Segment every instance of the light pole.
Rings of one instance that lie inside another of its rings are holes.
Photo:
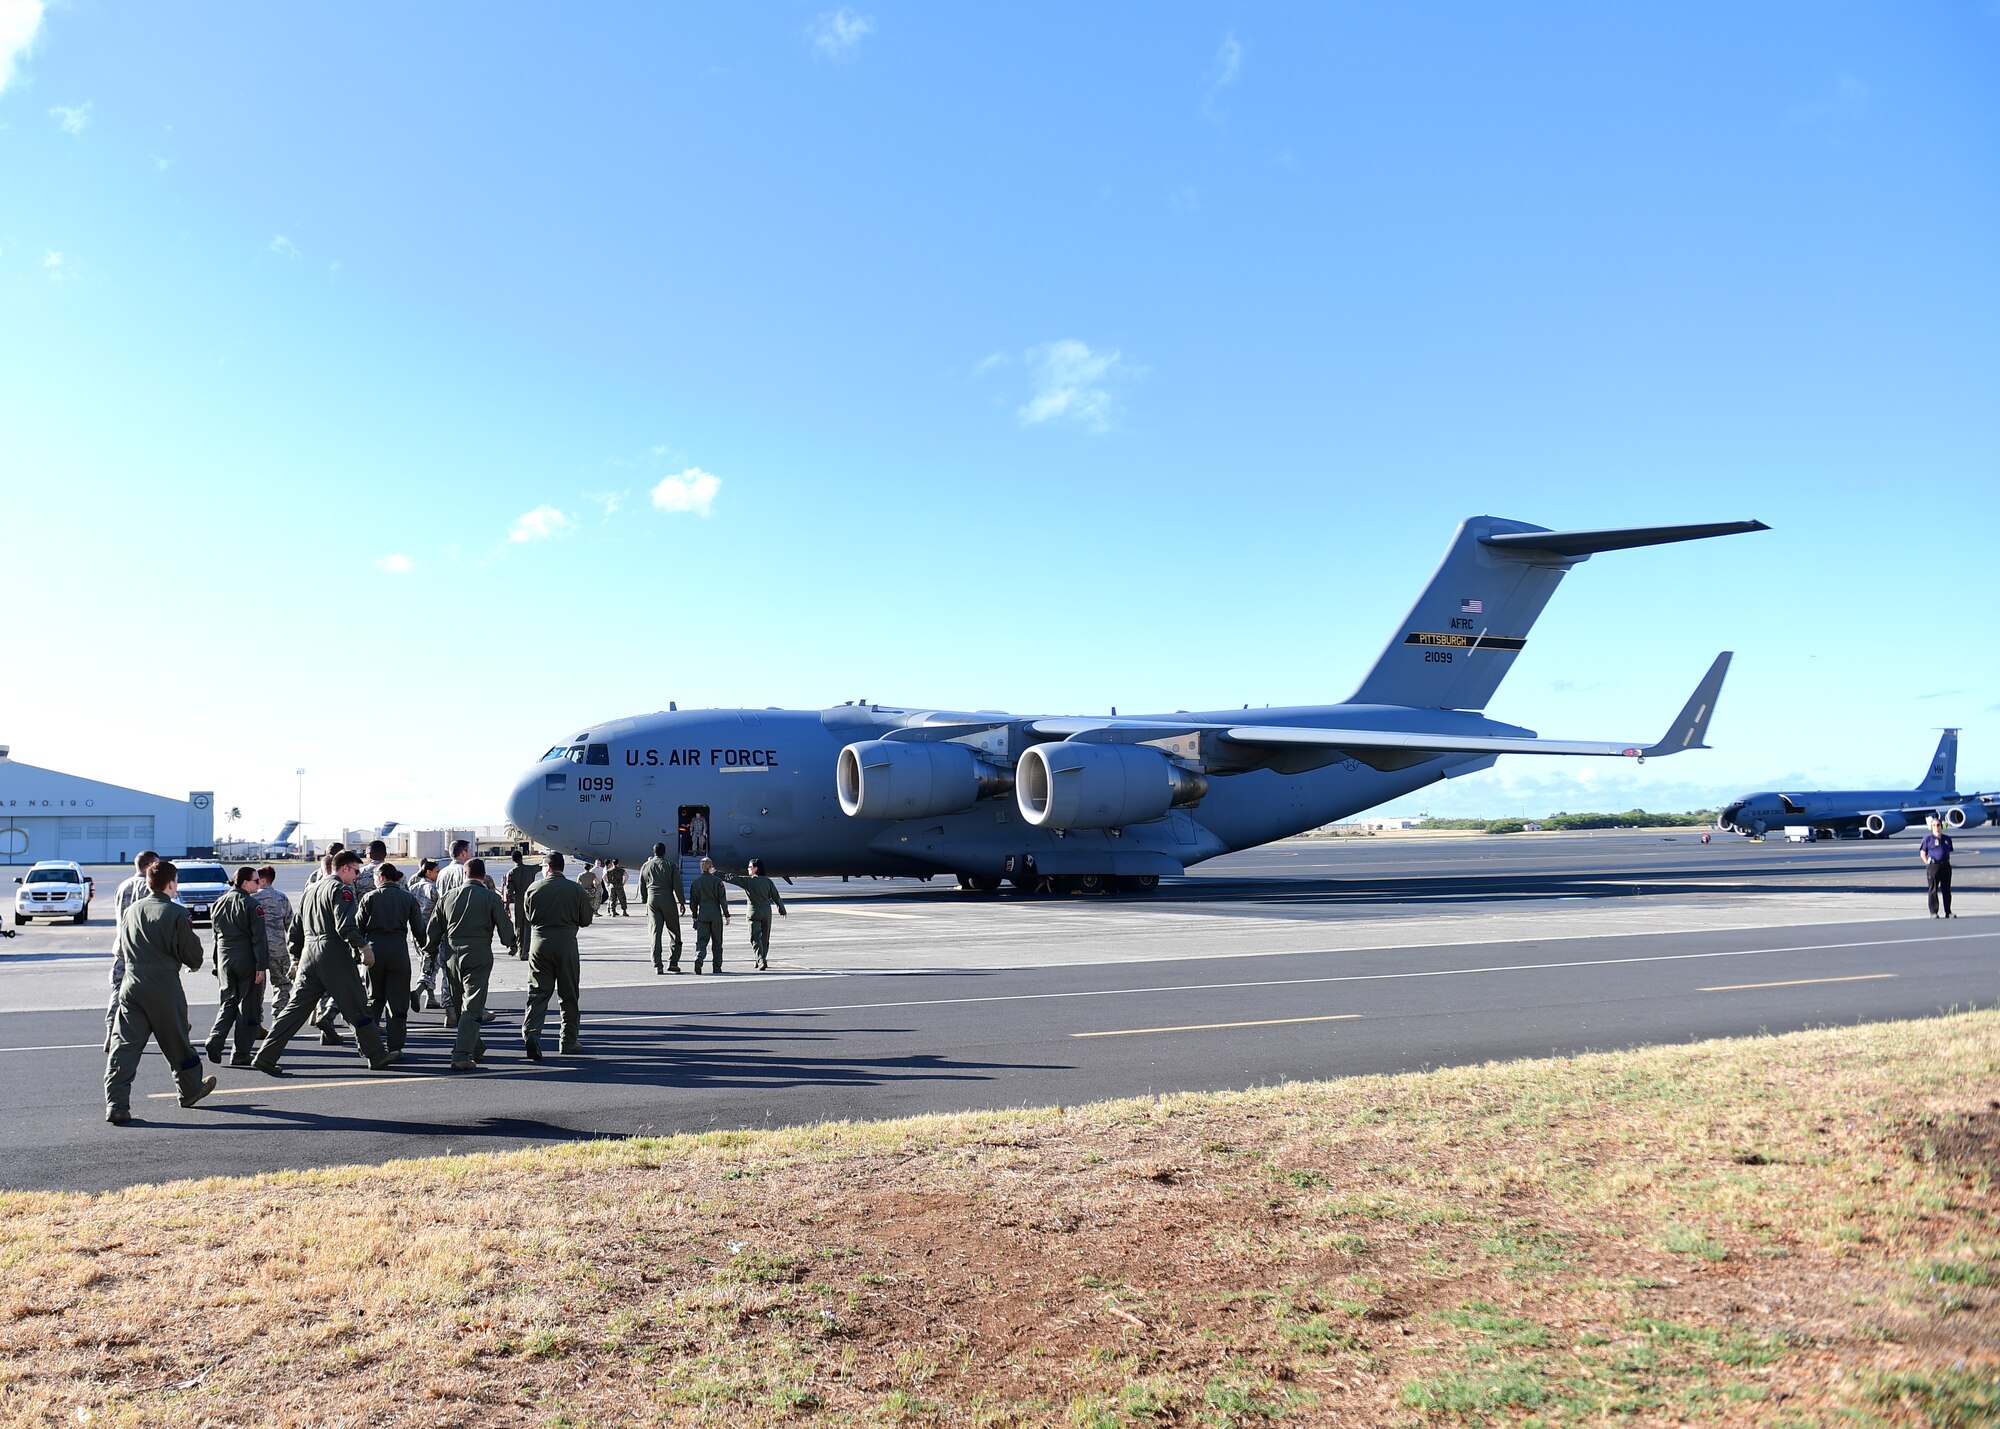
[[[306,772],[305,768],[298,768],[295,772],[298,777],[298,796],[297,819],[302,828],[303,822],[303,778]]]

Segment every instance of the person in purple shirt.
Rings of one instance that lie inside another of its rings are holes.
[[[1920,854],[1926,867],[1929,910],[1932,917],[1952,918],[1951,869],[1952,840],[1944,831],[1940,816],[1933,814],[1927,820],[1928,830],[1920,845]]]

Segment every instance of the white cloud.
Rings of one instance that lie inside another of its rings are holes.
[[[274,235],[267,246],[267,251],[296,261],[303,256],[301,251],[285,234]]]
[[[603,521],[608,523],[622,508],[629,493],[624,491],[612,492],[584,492],[585,499],[596,503],[601,509]]]
[[[45,9],[44,0],[0,0],[0,93],[4,93],[15,74],[17,67],[27,56],[33,47]]]
[[[64,262],[64,256],[60,251],[50,250],[45,252],[42,266],[46,269],[54,270],[61,268]]]
[[[692,512],[703,517],[709,517],[721,483],[719,478],[697,467],[690,467],[679,473],[663,478],[651,491],[651,502],[657,510],[670,513]]]
[[[1204,77],[1204,89],[1200,107],[1202,115],[1211,122],[1220,124],[1225,116],[1219,106],[1224,91],[1234,87],[1239,81],[1246,50],[1231,31],[1225,38]]]
[[[1794,106],[1787,114],[1788,123],[1801,126],[1833,126],[1860,115],[1869,108],[1873,97],[1872,88],[1862,79],[1849,72],[1842,71],[1835,76],[1831,94]]]
[[[86,101],[78,106],[52,106],[47,113],[57,120],[63,133],[73,136],[80,136],[92,121],[93,102]]]
[[[164,172],[170,167],[172,160],[166,157],[154,156],[152,162],[155,168],[156,172]]]
[[[971,376],[973,380],[978,380],[995,369],[1011,362],[1009,355],[1002,351],[995,351],[976,364],[972,370]]]
[[[1033,348],[1024,356],[1033,373],[1034,388],[1028,402],[1018,409],[1017,417],[1024,426],[1064,419],[1074,421],[1097,433],[1110,429],[1116,417],[1116,386],[1143,370],[1124,362],[1119,350],[1097,351],[1077,339],[1064,339]]]
[[[507,538],[510,543],[520,544],[565,534],[573,527],[572,518],[553,506],[540,506],[518,517],[510,529]]]
[[[414,561],[409,557],[399,553],[392,553],[377,558],[373,563],[376,569],[385,573],[396,575],[409,574],[414,568]]]
[[[836,11],[819,15],[809,32],[814,49],[823,57],[836,61],[852,58],[864,38],[876,30],[874,17],[861,14],[844,5]]]

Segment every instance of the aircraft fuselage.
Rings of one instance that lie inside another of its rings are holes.
[[[927,818],[884,820],[849,817],[836,796],[836,767],[843,747],[928,720],[1007,721],[1000,713],[952,715],[877,706],[839,706],[823,711],[755,709],[664,712],[601,723],[552,749],[520,779],[508,805],[509,818],[539,843],[573,853],[637,863],[657,841],[687,857],[707,852],[725,869],[741,869],[754,855],[771,875],[922,875],[949,873],[984,879],[1018,876],[1030,865],[1041,874],[1157,875],[1335,821],[1440,780],[1491,766],[1492,756],[1444,756],[1386,773],[1349,759],[1296,775],[1261,769],[1214,779],[1198,804],[1118,829],[1042,830],[1025,823],[1011,794],[980,800],[962,811]],[[1367,727],[1392,716],[1400,725],[1471,734],[1525,735],[1530,732],[1463,712],[1348,705],[1142,717],[1200,722]]]

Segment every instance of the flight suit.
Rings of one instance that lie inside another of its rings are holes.
[[[759,874],[724,879],[743,890],[750,904],[749,923],[750,937],[757,970],[766,970],[772,924],[772,909],[775,904],[780,915],[787,915],[784,901],[770,877]]]
[[[274,886],[261,890],[253,896],[262,909],[268,960],[265,1004],[274,1016],[286,1005],[293,980],[293,969],[287,940],[295,916],[289,899]]]
[[[122,946],[114,933],[114,956],[109,978],[110,994],[107,1006],[105,1051],[110,1053],[117,1014],[119,995],[124,973],[124,955]],[[144,876],[135,873],[121,882],[114,895],[114,922],[121,922],[123,914],[130,906],[152,895]]]
[[[553,871],[527,891],[525,905],[530,945],[531,980],[523,1027],[523,1041],[530,1060],[539,1060],[541,1035],[551,994],[559,997],[562,1023],[561,1052],[576,1052],[580,1025],[580,957],[576,930],[591,923],[596,912],[591,899],[577,883]]]
[[[435,958],[443,988],[447,1027],[456,1027],[460,1002],[460,991],[448,957],[434,951],[429,955]],[[454,859],[446,862],[439,873],[432,902],[432,913],[445,896],[470,881],[465,864]]]
[[[485,1050],[479,1034],[494,961],[492,944],[496,935],[512,953],[518,944],[502,897],[483,883],[465,880],[438,900],[426,930],[427,946],[442,950],[460,998],[452,1064],[454,1070],[469,1070]]]
[[[722,973],[722,938],[724,926],[728,916],[726,887],[722,879],[712,872],[705,872],[695,879],[689,893],[696,936],[695,974],[702,973],[704,959],[713,945],[714,972]]]
[[[518,931],[526,929],[523,900],[528,889],[536,879],[536,870],[525,864],[510,867],[504,877],[503,885],[510,918]],[[528,955],[527,940],[524,932],[521,943],[516,955],[525,959]]]
[[[605,876],[611,908],[611,916],[630,916],[626,893],[627,871],[621,863],[608,869]]]
[[[410,937],[421,947],[426,933],[417,898],[400,884],[384,882],[361,898],[355,919],[361,932],[368,937],[374,961],[368,971],[369,1009],[381,1027],[384,1042],[390,1053],[400,1052],[405,1045],[411,988]]]
[[[670,939],[670,956],[666,966],[668,971],[678,972],[682,949],[682,937],[679,914],[685,903],[685,893],[679,864],[656,856],[648,859],[640,869],[639,894],[647,908],[652,937],[652,957],[657,972],[662,968],[662,931],[666,931]]]
[[[236,887],[213,903],[210,913],[213,935],[214,971],[221,985],[218,1012],[205,1048],[209,1061],[218,1062],[233,1030],[236,1043],[233,1065],[249,1065],[256,1033],[262,1024],[262,986],[257,974],[267,972],[269,961],[264,911],[253,896]]]
[[[130,1090],[148,1039],[156,1041],[175,1073],[182,1106],[192,1106],[214,1089],[214,1077],[203,1078],[201,1057],[191,1044],[187,1005],[181,981],[182,969],[199,969],[203,953],[188,909],[149,889],[147,897],[131,905],[119,918],[118,944],[123,967],[105,1076],[107,1120],[119,1122],[130,1118]]]
[[[380,1069],[394,1060],[381,1041],[380,1029],[370,1011],[355,956],[367,949],[367,940],[355,923],[356,896],[353,889],[335,876],[316,882],[305,891],[299,915],[290,932],[288,944],[297,961],[297,978],[290,997],[251,1064],[259,1070],[274,1074],[287,1044],[308,1021],[322,997],[328,998],[354,1029],[358,1048],[371,1067]]]

